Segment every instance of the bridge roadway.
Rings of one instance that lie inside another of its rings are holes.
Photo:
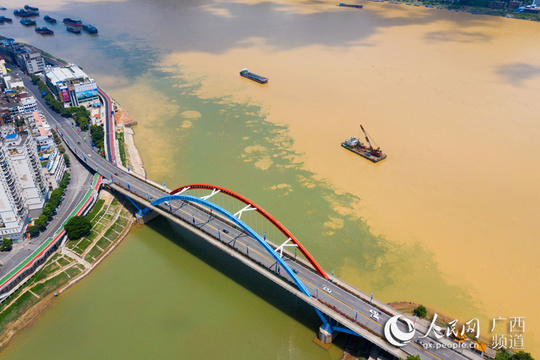
[[[39,96],[35,96],[51,125],[55,127],[73,152],[92,169],[107,179],[112,180],[111,188],[135,200],[143,206],[147,206],[214,244],[281,286],[331,318],[397,357],[405,358],[407,354],[420,355],[422,359],[483,359],[466,348],[462,354],[452,349],[445,348],[433,349],[426,349],[412,342],[400,348],[396,348],[384,340],[383,326],[390,317],[399,313],[381,304],[385,312],[364,300],[369,297],[337,279],[333,282],[324,278],[302,262],[287,258],[287,264],[295,271],[312,295],[311,298],[299,291],[293,284],[289,276],[276,265],[274,259],[254,240],[238,230],[227,221],[219,217],[211,215],[201,207],[178,201],[171,201],[171,209],[162,203],[157,207],[152,206],[149,202],[170,194],[162,189],[128,174],[97,154],[82,138],[76,127],[72,125],[71,121],[51,112]],[[432,333],[423,342],[441,346],[454,343],[447,338],[437,339]],[[39,94],[37,88],[30,83],[28,78],[23,77],[25,84],[30,91]],[[370,310],[378,311],[380,319],[376,321],[370,317]],[[425,335],[425,330],[417,327],[415,339]],[[400,323],[401,330],[406,330],[405,325]],[[361,326],[348,318],[356,319]],[[346,291],[338,283],[350,290]],[[328,288],[330,292],[324,291],[324,287]]]

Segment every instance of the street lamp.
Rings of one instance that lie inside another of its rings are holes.
[[[357,308],[356,311],[355,318],[355,322],[357,322],[358,310],[361,308]]]
[[[318,291],[320,284],[318,284],[316,288],[316,297],[318,300]]]

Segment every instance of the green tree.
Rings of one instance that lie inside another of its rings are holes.
[[[53,212],[50,207],[45,207],[42,212],[42,216],[43,215],[48,219],[46,220],[50,220],[52,218]]]
[[[3,250],[4,251],[11,251],[12,249],[12,240],[8,238],[3,238],[2,244]]]
[[[36,226],[41,230],[45,229],[47,224],[47,220],[42,216],[39,217],[39,218],[34,221],[34,225]]]
[[[70,218],[64,227],[67,235],[70,240],[75,240],[80,238],[89,234],[92,227],[90,222],[87,217],[83,216],[75,216]]]
[[[523,351],[519,351],[518,353],[512,355],[507,359],[510,360],[534,360],[530,353],[527,353]]]
[[[31,74],[30,77],[31,80],[34,85],[35,85],[39,82],[41,81],[39,77],[39,76]]]
[[[35,237],[39,235],[40,231],[39,227],[35,225],[33,225],[28,227],[28,231],[31,237]]]
[[[70,159],[67,153],[65,153],[63,154],[64,160],[64,161],[67,167],[70,167]]]
[[[410,355],[408,356],[407,356],[406,360],[421,360],[420,356],[416,355],[417,356]]]
[[[90,127],[92,141],[95,146],[101,149],[104,148],[104,130],[102,126],[96,125],[94,125]]]
[[[425,318],[427,315],[427,310],[424,305],[419,305],[413,310],[413,314],[417,315],[418,317]]]

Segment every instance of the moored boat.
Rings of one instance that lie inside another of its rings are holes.
[[[4,22],[8,23],[12,23],[12,19],[10,18],[8,18],[4,16],[0,16],[0,23],[4,23]]]
[[[245,68],[240,71],[240,75],[249,79],[257,82],[261,84],[265,84],[268,82],[268,78],[249,72],[247,68]]]
[[[363,7],[363,5],[350,4],[344,3],[340,3],[339,6],[342,7],[349,7],[353,8],[362,9]]]
[[[67,31],[72,33],[79,34],[81,33],[81,30],[80,29],[68,26],[66,29],[67,29]]]
[[[39,8],[35,7],[32,7],[28,5],[25,5],[24,8],[25,10],[35,12],[39,12]]]
[[[28,26],[31,26],[36,25],[36,21],[28,19],[24,18],[26,19],[21,19],[20,22],[22,25]]]
[[[39,14],[38,12],[23,10],[25,9],[21,9],[19,10],[14,10],[13,14],[16,16],[25,18],[28,17],[39,16]]]
[[[47,15],[44,18],[45,21],[50,23],[52,24],[56,24],[57,22],[57,20]]]
[[[373,147],[362,125],[360,125],[361,129],[364,134],[366,141],[368,145],[364,145],[358,138],[354,137],[348,139],[341,143],[341,146],[375,163],[385,159],[388,156],[380,151],[380,147],[374,148]]]
[[[81,27],[83,24],[81,20],[77,20],[69,18],[64,18],[63,21],[63,23],[69,26],[72,26]]]
[[[90,34],[97,34],[98,32],[97,28],[95,26],[88,24],[83,24],[82,28],[87,32]]]
[[[54,35],[54,31],[51,30],[46,27],[38,27],[34,30],[38,33],[42,35]]]

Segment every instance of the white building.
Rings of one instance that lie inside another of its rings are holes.
[[[11,90],[18,87],[21,88],[25,88],[24,84],[21,79],[15,76],[4,74],[2,77],[4,85],[6,89],[7,90]]]
[[[66,170],[65,162],[62,154],[56,149],[49,155],[47,169],[49,181],[50,186],[54,189],[58,188],[61,181],[62,180]]]
[[[5,61],[4,59],[0,59],[0,75],[8,74],[7,73],[7,69],[5,65]]]
[[[47,84],[57,98],[65,107],[76,106],[83,106],[90,108],[95,104],[99,104],[99,99],[97,85],[93,79],[89,78],[87,74],[74,63],[64,67],[53,67],[46,71],[45,75]]]
[[[42,167],[37,154],[35,141],[30,135],[8,134],[4,140],[4,144],[7,148],[8,160],[15,174],[23,197],[25,201],[31,217],[38,217],[48,199],[49,193],[48,185],[44,178]]]
[[[18,182],[16,180],[16,175],[8,160],[7,149],[4,144],[0,143],[0,167],[2,170],[0,173],[0,237],[5,237],[13,239],[15,241],[22,239],[28,220],[28,211],[25,205]]]

